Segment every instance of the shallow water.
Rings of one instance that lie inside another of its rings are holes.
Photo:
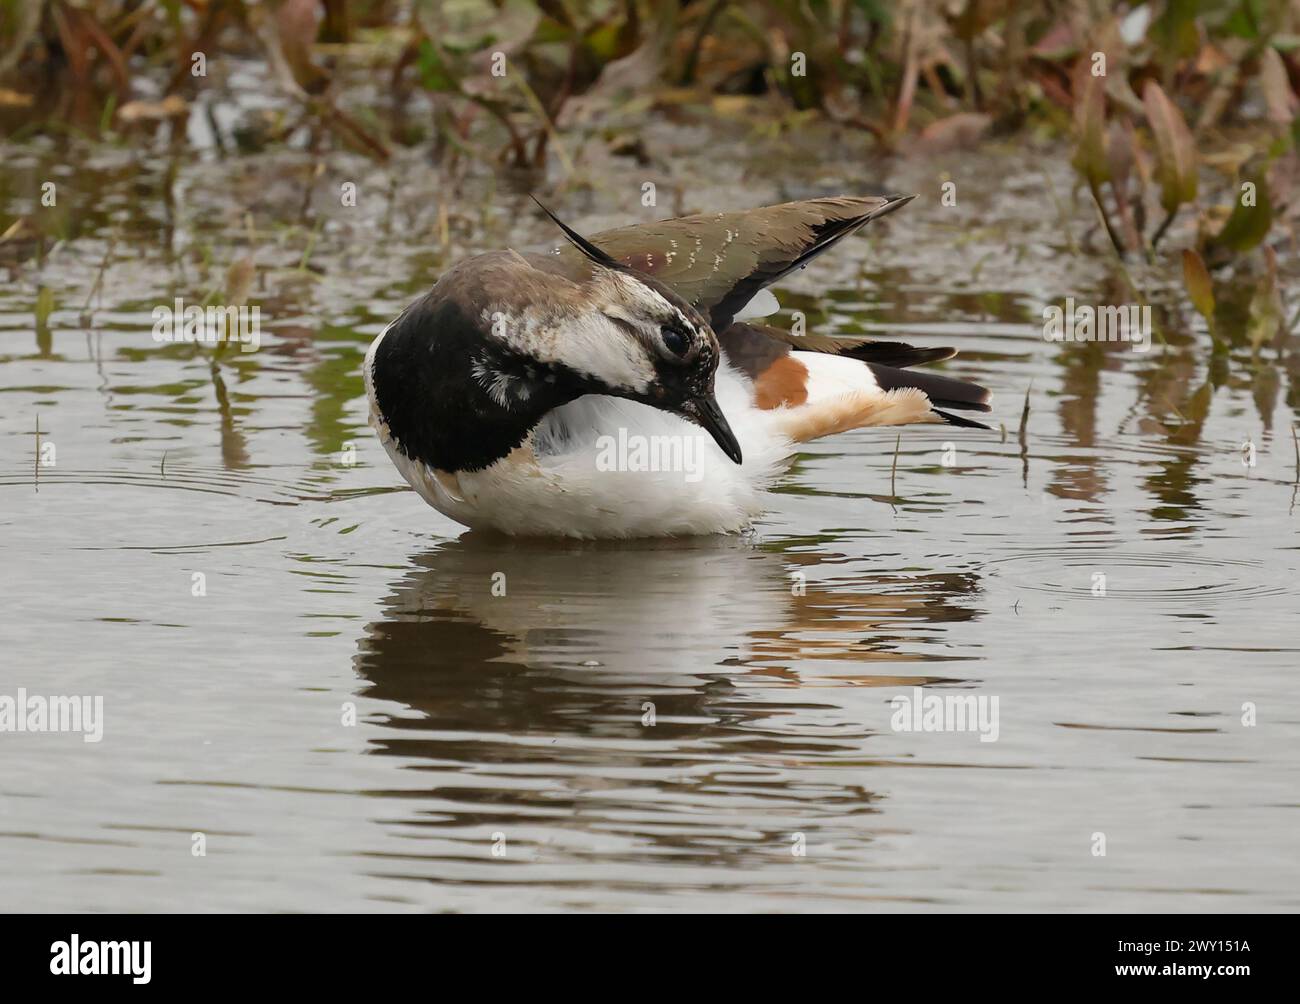
[[[0,246],[0,541],[3,545],[0,693],[103,695],[105,736],[0,734],[0,896],[9,910],[917,909],[1278,910],[1300,908],[1297,654],[1296,371],[1238,349],[1213,366],[1206,332],[1174,312],[1182,297],[1144,274],[1165,338],[1145,354],[1124,345],[1049,345],[1040,338],[1044,302],[1127,303],[1103,256],[1073,253],[1093,225],[1086,206],[1071,202],[1067,153],[996,148],[929,161],[776,158],[759,144],[746,159],[708,157],[698,130],[659,135],[661,209],[640,207],[642,168],[615,162],[594,193],[553,198],[583,230],[703,208],[730,208],[863,188],[862,177],[923,198],[777,290],[818,332],[870,331],[963,349],[948,369],[991,386],[1002,433],[927,427],[894,430],[863,430],[808,446],[751,536],[619,545],[513,542],[462,534],[405,488],[365,424],[359,364],[370,338],[447,263],[475,250],[551,239],[518,188],[477,174],[454,187],[415,159],[387,170],[340,156],[312,184],[310,159],[288,153],[244,160],[33,144],[3,151],[2,219],[33,213],[41,179],[60,181],[55,245],[39,270],[20,239]],[[154,343],[150,309],[179,295],[200,302],[252,248],[264,345],[249,355]],[[890,698],[924,692],[999,699],[998,741],[969,732],[895,732]],[[47,324],[35,319],[40,284],[55,297]],[[341,181],[358,182],[358,207],[338,206]],[[937,188],[956,179],[958,207],[941,207]],[[56,463],[38,465],[37,422]]]

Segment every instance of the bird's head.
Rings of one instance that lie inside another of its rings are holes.
[[[569,342],[575,354],[569,365],[596,378],[605,393],[643,403],[684,418],[706,430],[732,462],[742,463],[740,445],[716,402],[714,382],[721,355],[719,341],[706,319],[690,304],[659,280],[624,266],[569,228],[543,206],[544,210],[593,266],[582,315],[575,326],[588,329]]]

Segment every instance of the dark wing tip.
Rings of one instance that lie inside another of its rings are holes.
[[[884,205],[868,214],[868,219],[878,219],[900,209],[917,198],[917,194],[901,195],[885,196],[886,201]]]
[[[814,227],[816,238],[781,271],[767,278],[763,285],[769,285],[798,267],[803,267],[811,260],[870,222],[895,212],[915,199],[917,195],[911,195],[878,197],[883,204],[856,215],[830,216]],[[847,200],[851,202],[861,200]]]

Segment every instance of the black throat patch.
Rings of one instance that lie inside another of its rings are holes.
[[[372,380],[379,411],[400,451],[408,457],[447,472],[476,471],[488,467],[514,450],[547,412],[592,390],[569,368],[540,362],[490,339],[481,331],[479,318],[471,317],[454,299],[418,300],[389,328],[374,354]]]

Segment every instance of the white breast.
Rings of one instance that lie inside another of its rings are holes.
[[[742,530],[763,509],[762,494],[792,454],[790,441],[776,430],[769,414],[752,407],[752,389],[747,379],[724,365],[718,372],[714,391],[742,447],[744,464],[734,465],[700,427],[657,409],[621,399],[590,395],[555,410],[542,421],[525,447],[484,471],[458,475],[465,501],[474,507],[472,526],[486,524],[509,534],[603,538],[694,535]]]

